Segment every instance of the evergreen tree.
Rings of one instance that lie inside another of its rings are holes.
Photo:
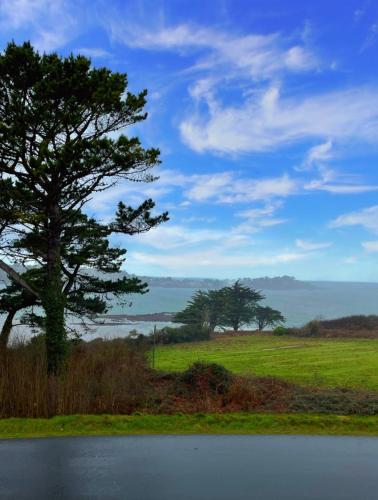
[[[123,301],[128,294],[135,293],[147,293],[147,284],[134,277],[107,277],[107,275],[119,272],[125,259],[126,249],[111,248],[107,237],[110,233],[110,229],[98,223],[80,212],[75,215],[71,227],[67,227],[62,239],[64,243],[62,255],[63,291],[66,301],[65,308],[67,314],[71,314],[83,320],[88,319],[92,321],[100,314],[104,314],[108,311],[109,299]],[[42,305],[39,299],[11,278],[9,285],[0,290],[0,311],[7,315],[0,334],[0,348],[5,349],[7,345],[15,314],[23,310]],[[21,277],[35,289],[41,289],[44,282],[44,267],[40,267],[26,270]],[[28,313],[23,315],[23,321],[31,326],[36,326],[44,327],[45,321],[43,317]],[[30,232],[27,236],[29,248],[33,247],[32,241],[37,242],[41,235]],[[19,247],[23,250],[27,242],[18,242]]]
[[[220,319],[223,307],[223,298],[222,293],[218,290],[211,290],[206,292],[199,290],[193,296],[185,309],[174,316],[173,321],[179,323],[197,325],[201,327],[207,327],[212,333],[219,324],[219,319]]]
[[[236,332],[244,324],[249,324],[253,322],[258,301],[264,300],[264,296],[259,292],[241,284],[239,280],[231,286],[225,287],[220,290],[223,300],[224,305],[220,319],[220,325],[231,328]]]
[[[46,345],[49,372],[56,373],[64,360],[66,349],[65,311],[67,304],[66,288],[75,278],[75,266],[65,275],[63,262],[72,241],[68,235],[77,214],[94,194],[110,187],[120,180],[149,182],[155,180],[149,171],[159,163],[159,151],[155,149],[143,149],[138,139],[121,135],[115,140],[111,134],[145,119],[144,106],[147,91],[135,95],[127,91],[127,76],[104,68],[92,68],[89,60],[82,56],[62,58],[56,54],[38,54],[28,42],[18,46],[12,42],[0,56],[0,233],[2,237],[0,267],[24,289],[41,302],[45,313]],[[166,213],[156,217],[150,215],[154,205],[151,199],[134,209],[120,202],[114,221],[102,226],[105,231],[129,234],[147,230],[168,219]],[[24,278],[7,262],[10,260],[40,266],[44,269],[42,287]],[[93,278],[84,278],[88,290],[94,290],[99,283]]]
[[[257,323],[259,331],[261,331],[268,326],[276,326],[284,323],[285,319],[281,312],[272,308],[267,306],[265,307],[257,306],[255,310],[255,314],[254,321]]]

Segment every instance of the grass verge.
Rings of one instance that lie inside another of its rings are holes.
[[[0,420],[0,438],[17,438],[63,436],[125,435],[162,434],[290,434],[323,435],[355,435],[378,436],[378,416],[349,416],[327,415],[293,414],[267,414],[229,413],[227,414],[194,414],[156,415],[142,414],[125,416],[117,415],[81,415],[59,416],[48,419],[13,418]]]

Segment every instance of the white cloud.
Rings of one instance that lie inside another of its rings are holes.
[[[365,184],[357,182],[359,179],[352,175],[341,173],[320,164],[317,169],[319,177],[306,182],[304,185],[305,190],[325,191],[334,194],[359,194],[378,190],[378,185],[372,184]]]
[[[151,265],[156,265],[167,271],[179,271],[183,274],[188,270],[198,269],[199,270],[203,269],[207,270],[216,268],[223,269],[227,267],[235,267],[242,266],[246,268],[266,265],[272,266],[299,261],[309,257],[310,253],[290,252],[286,252],[275,254],[271,254],[257,255],[250,252],[248,254],[242,253],[225,253],[215,250],[190,252],[170,254],[152,254],[141,252],[130,252],[129,260],[129,264],[133,263]]]
[[[180,122],[179,127],[182,140],[192,149],[198,152],[213,152],[219,154],[235,154],[267,151],[303,140],[316,139],[324,142],[311,150],[303,167],[310,168],[312,164],[330,159],[333,141],[361,141],[375,143],[378,138],[378,88],[374,86],[356,87],[317,94],[299,95],[297,91],[291,94],[284,87],[281,96],[281,81],[285,83],[285,75],[300,71],[310,71],[317,72],[320,67],[327,67],[308,47],[309,39],[305,36],[293,42],[294,37],[285,37],[282,33],[254,34],[237,34],[223,30],[186,24],[171,26],[155,23],[152,27],[117,19],[110,19],[108,28],[114,39],[131,47],[148,50],[173,51],[192,58],[185,73],[196,80],[188,87],[194,106]],[[233,103],[228,94],[228,102],[221,98],[223,89],[237,91],[238,97]],[[326,186],[329,191],[340,192],[341,188]],[[349,192],[351,188],[343,188]]]
[[[141,203],[147,198],[158,199],[169,193],[169,187],[164,185],[160,185],[156,183],[145,183],[145,184],[129,182],[120,182],[116,185],[106,190],[95,193],[88,203],[88,207],[90,211],[95,212],[99,215],[103,214],[114,213],[118,202],[122,201],[127,205],[136,205]]]
[[[313,168],[313,166],[317,166],[318,164],[331,159],[333,155],[331,151],[333,146],[331,139],[325,142],[312,147],[308,152],[304,161],[301,166],[296,169],[299,170],[308,170]]]
[[[245,35],[238,35],[206,27],[201,27],[184,24],[169,27],[163,26],[148,29],[141,25],[117,19],[107,20],[107,26],[111,33],[113,38],[131,47],[153,50],[165,50],[174,51],[184,54],[188,52],[198,52],[199,58],[193,69],[202,70],[226,65],[255,79],[267,78],[283,70],[298,71],[303,71],[319,66],[316,56],[302,45],[292,43],[283,36],[277,33],[262,35],[251,34]]]
[[[361,52],[362,52],[374,45],[378,37],[378,22],[373,22],[369,27],[368,33],[365,39],[364,43],[361,48]]]
[[[244,178],[238,178],[230,172],[211,175],[194,176],[194,185],[186,191],[186,195],[189,200],[196,201],[203,201],[214,200],[219,203],[229,204],[236,203],[244,203],[254,201],[267,200],[278,197],[286,197],[296,193],[299,187],[297,181],[286,174],[279,177],[258,179]]]
[[[207,244],[211,242],[221,242],[222,245],[228,245],[247,240],[245,235],[237,234],[233,234],[232,231],[207,229],[193,229],[185,226],[172,224],[168,223],[160,226],[149,232],[143,234],[135,235],[133,240],[138,243],[162,250],[167,250],[184,247]]]
[[[9,27],[16,29],[19,28],[36,20],[44,14],[48,9],[50,1],[48,0],[0,0],[0,15],[2,20],[2,24],[7,23]]]
[[[378,252],[378,241],[367,241],[362,243],[362,246],[366,251],[374,253],[372,252]]]
[[[192,177],[193,185],[185,192],[189,200],[200,202],[208,200],[212,198],[220,198],[224,196],[223,194],[230,186],[234,181],[232,172],[225,172],[212,175],[200,175]]]
[[[375,205],[362,210],[353,212],[346,214],[341,215],[335,219],[330,223],[330,227],[336,228],[348,226],[353,226],[360,225],[364,227],[364,228],[378,234],[378,205]]]
[[[205,96],[204,100],[208,103],[208,113],[193,113],[181,122],[180,127],[181,136],[187,145],[198,152],[210,151],[229,154],[265,151],[301,140],[311,138],[349,140],[378,141],[378,89],[373,87],[358,87],[299,98],[287,97],[280,97],[279,87],[273,85],[266,89],[247,98],[240,106],[224,105],[220,102],[214,105],[214,99],[209,103]],[[326,155],[330,148],[327,142],[320,154]],[[319,156],[319,150],[314,154]]]
[[[324,249],[331,247],[334,244],[330,242],[321,243],[317,243],[304,240],[298,238],[295,242],[296,246],[302,250],[307,251],[314,251]]]
[[[65,45],[75,34],[83,23],[83,18],[79,20],[80,6],[78,2],[74,7],[74,12],[72,3],[67,0],[0,0],[0,25],[3,32],[18,30],[28,30],[28,36],[37,50],[47,52],[55,50],[60,47]]]
[[[91,58],[100,58],[109,57],[111,54],[107,51],[101,48],[90,48],[82,47],[84,48],[79,48],[75,50],[75,52],[84,56]]]
[[[262,207],[245,210],[238,213],[236,215],[245,219],[245,222],[241,223],[240,225],[236,226],[235,230],[242,231],[247,233],[251,233],[256,232],[264,228],[270,227],[281,224],[282,224],[288,221],[285,219],[275,217],[276,211],[283,206],[280,201],[276,202],[272,202]]]
[[[253,178],[240,176],[236,171],[226,171],[209,174],[191,174],[187,175],[175,170],[164,169],[158,172],[159,180],[154,184],[161,189],[181,189],[186,200],[182,204],[182,206],[188,206],[193,202],[201,203],[211,201],[222,204],[242,203],[246,203],[258,201],[268,201],[275,198],[283,198],[300,192],[302,186],[300,181],[286,174],[276,177]]]

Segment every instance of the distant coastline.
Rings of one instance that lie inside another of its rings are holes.
[[[139,276],[140,279],[147,282],[149,286],[153,287],[172,288],[187,288],[210,289],[217,289],[229,285],[235,281],[232,280],[205,278],[186,278],[164,277],[159,277]],[[310,289],[314,289],[315,285],[309,282],[297,280],[295,277],[283,275],[285,276],[250,278],[240,278],[240,281],[245,285],[256,289],[269,290],[287,290]]]
[[[141,322],[141,321],[156,322],[171,322],[175,313],[173,312],[157,312],[159,313],[135,314],[109,314],[98,316],[99,319],[109,320],[115,324],[122,324],[126,321]]]

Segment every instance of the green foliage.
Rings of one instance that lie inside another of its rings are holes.
[[[1,256],[43,268],[43,285],[34,289],[1,259],[0,267],[15,278],[18,284],[31,292],[44,307],[46,316],[46,337],[49,367],[53,372],[62,363],[66,340],[64,316],[68,304],[78,312],[101,310],[101,300],[91,301],[86,297],[98,286],[99,295],[145,292],[145,286],[136,279],[120,282],[114,285],[109,280],[97,281],[86,273],[79,273],[80,268],[87,267],[103,272],[115,272],[120,268],[125,251],[110,248],[108,238],[112,233],[131,234],[147,231],[168,219],[167,213],[153,216],[154,202],[148,199],[135,209],[120,201],[113,221],[103,225],[83,215],[81,209],[95,193],[111,187],[118,180],[153,182],[155,178],[149,171],[159,163],[159,150],[142,148],[138,138],[120,135],[114,140],[110,134],[145,120],[146,90],[134,95],[127,90],[127,76],[104,68],[92,68],[89,60],[82,56],[61,57],[56,54],[38,54],[28,42],[20,45],[11,42],[0,56],[0,222]]]
[[[259,292],[241,284],[242,283],[238,280],[231,286],[221,289],[224,305],[219,325],[231,327],[236,331],[244,324],[249,324],[254,320],[256,307],[258,302],[264,299],[264,296]]]
[[[199,361],[193,364],[185,371],[181,375],[180,380],[189,387],[192,392],[199,392],[201,393],[210,392],[218,394],[226,394],[232,382],[232,374],[225,368],[221,365],[214,363],[201,362]]]
[[[246,286],[242,285],[240,281],[236,281],[232,286],[225,287],[218,290],[210,290],[206,292],[200,290],[195,293],[184,310],[176,314],[173,321],[178,323],[202,325],[208,327],[212,332],[217,326],[224,327],[230,327],[237,331],[242,325],[257,322],[260,330],[269,325],[273,325],[285,321],[281,313],[271,308],[258,306],[258,302],[265,298],[261,293]]]
[[[289,335],[291,334],[291,330],[282,326],[277,326],[273,331],[273,335],[278,336],[282,336]]]
[[[257,323],[259,331],[261,331],[268,326],[273,326],[281,324],[285,322],[284,316],[277,310],[272,309],[271,307],[266,307],[258,306],[255,308],[255,312],[254,321]]]
[[[210,329],[206,327],[196,324],[186,324],[176,328],[172,327],[166,327],[161,330],[157,331],[156,335],[156,339],[157,343],[166,344],[171,344],[187,342],[192,342],[206,340],[210,339]]]
[[[222,291],[220,290],[211,290],[206,292],[199,290],[193,296],[185,309],[174,316],[173,321],[178,323],[182,323],[190,325],[197,325],[201,327],[205,327],[213,331],[219,323],[222,311],[224,305]]]

